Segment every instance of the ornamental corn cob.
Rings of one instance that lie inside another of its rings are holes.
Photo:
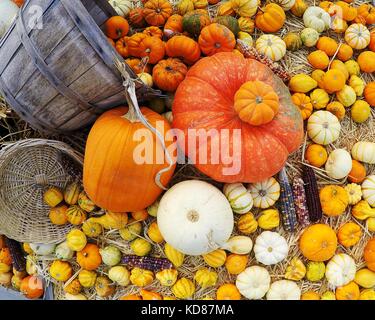
[[[311,222],[315,222],[319,221],[322,217],[322,209],[320,201],[318,188],[314,171],[310,166],[303,166],[302,177],[304,183],[306,198],[306,202],[309,214],[310,220]]]
[[[306,202],[306,197],[303,180],[299,177],[298,177],[293,180],[293,198],[294,196],[296,214],[299,224],[304,227],[310,224],[309,215]]]
[[[256,60],[264,64],[270,68],[275,74],[285,82],[289,81],[291,77],[287,71],[280,65],[268,57],[260,53],[253,47],[251,47],[242,41],[241,40],[237,40],[238,47],[239,51],[243,54],[245,58],[251,58]]]
[[[281,214],[282,218],[283,226],[286,231],[293,232],[295,229],[297,223],[296,212],[294,205],[293,192],[287,176],[285,166],[279,173],[280,192],[279,207]]]
[[[24,256],[22,248],[20,243],[14,240],[5,237],[6,246],[7,246],[10,252],[11,258],[12,256],[13,265],[16,270],[20,272],[26,270],[26,260]]]
[[[141,257],[134,255],[127,255],[122,258],[122,264],[124,264],[131,267],[137,267],[141,269],[143,269],[150,270],[155,272],[160,271],[166,269],[172,269],[173,265],[170,261],[164,258],[151,257],[145,256],[146,257]]]

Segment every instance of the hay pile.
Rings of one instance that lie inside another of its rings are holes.
[[[344,148],[350,151],[352,146],[359,140],[363,140],[375,142],[374,109],[369,120],[365,123],[360,125],[353,122],[348,114],[349,110],[341,122],[342,130],[339,139],[333,144],[328,147],[328,151],[338,148]],[[8,134],[1,134],[0,143],[26,138],[42,137],[12,113],[6,118],[1,117],[3,111],[8,110],[2,99],[0,105],[0,128]],[[358,244],[348,249],[339,245],[338,252],[345,252],[354,258],[358,269],[364,265],[362,257],[365,244],[371,235],[363,222],[355,220],[351,215],[349,207],[346,213],[336,218],[324,217],[322,223],[326,223],[336,230],[346,222],[352,220],[362,226],[363,236]],[[294,234],[286,233],[281,227],[275,230],[286,238],[290,246],[288,258],[281,263],[267,268],[271,275],[272,281],[283,279],[286,268],[293,257],[300,257],[304,262],[308,262],[301,255],[298,248],[298,239],[303,229],[299,229]],[[288,52],[280,63],[292,74],[303,73],[309,74],[312,70],[307,62],[306,57],[311,50],[304,48],[296,52]],[[236,276],[228,274],[225,267],[215,269],[220,276],[216,287],[202,289],[198,287],[192,299],[200,299],[206,297],[214,298],[218,286],[224,283],[235,283]],[[190,165],[183,165],[178,167],[171,184],[190,179],[198,179],[207,181],[220,188],[222,185],[203,175]],[[120,238],[118,231],[113,230],[105,233],[96,240],[99,246],[114,244],[125,254],[132,254],[128,243]],[[207,266],[201,257],[186,256],[182,267],[178,268],[179,276],[193,279],[195,273],[199,268]],[[299,150],[290,156],[287,165],[288,172],[290,179],[300,174],[305,149],[309,142],[306,140]],[[55,283],[55,297],[63,300],[64,293],[62,284],[54,282],[48,274],[48,266],[51,259],[47,257],[42,261],[38,261],[38,267],[40,272],[47,280]],[[284,26],[277,35],[282,36],[291,31],[299,31],[304,28],[302,20],[287,12],[287,20]],[[329,289],[326,280],[315,283],[303,280],[298,282],[303,292],[313,290],[321,294]],[[52,138],[64,141],[70,144],[78,150],[83,150],[87,132],[83,132],[79,136],[71,137],[52,137]],[[124,288],[118,287],[115,294],[109,299],[117,299],[122,296],[139,292],[139,288],[130,285]],[[319,185],[344,183],[333,180],[326,175],[323,169],[315,169]],[[171,289],[162,286],[156,280],[144,289],[156,291],[166,296],[172,296]],[[152,255],[164,257],[163,245],[153,244],[153,250]],[[90,299],[103,299],[96,295],[94,289],[83,292]],[[325,33],[339,42],[343,41],[342,37],[329,31]],[[361,77],[366,83],[375,80],[375,76],[367,74]],[[78,276],[79,268],[75,261],[71,261],[76,271],[68,283]],[[252,252],[248,264],[249,266],[258,264]],[[375,174],[375,166],[367,166],[368,174]],[[151,242],[147,235],[147,226],[145,224],[142,237]],[[262,230],[259,229],[251,235],[253,242]],[[210,8],[210,14],[214,17],[217,5]],[[257,219],[260,210],[251,210]],[[260,36],[260,31],[255,31],[254,41]],[[356,0],[354,5],[358,5],[368,1]],[[98,273],[106,274],[107,269],[101,269]],[[140,5],[141,1],[137,0],[134,5]],[[236,226],[233,234],[237,234]],[[236,221],[240,215],[235,215]],[[310,1],[310,5],[316,3]]]

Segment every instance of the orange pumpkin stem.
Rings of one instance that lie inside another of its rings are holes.
[[[248,81],[241,86],[236,93],[234,99],[234,107],[241,120],[255,126],[259,126],[271,122],[278,112],[279,108],[279,100],[278,96],[271,86],[261,81]]]

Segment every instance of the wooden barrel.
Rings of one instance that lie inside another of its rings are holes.
[[[92,123],[102,112],[125,102],[122,80],[114,64],[114,57],[122,59],[108,41],[102,30],[105,21],[116,13],[106,0],[28,0],[21,9],[16,20],[0,42],[0,88],[5,99],[16,112],[35,129],[48,133],[70,133]],[[145,95],[156,93],[151,89],[138,82],[137,91]],[[137,77],[128,66],[128,71],[132,78]],[[39,24],[33,23],[39,13]]]

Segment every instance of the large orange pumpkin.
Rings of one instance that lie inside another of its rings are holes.
[[[369,269],[375,272],[375,238],[373,238],[369,240],[364,250],[364,258]]]
[[[193,159],[197,159],[196,167],[215,180],[223,182],[256,182],[261,181],[279,172],[284,165],[289,154],[300,146],[303,135],[303,121],[299,110],[292,102],[289,91],[279,78],[275,76],[268,67],[252,59],[247,59],[233,53],[219,53],[211,57],[203,58],[190,69],[185,79],[177,89],[173,106],[174,127],[183,130],[185,134],[186,153]],[[247,81],[259,81],[270,87],[279,95],[279,110],[271,122],[262,125],[255,126],[241,120],[235,109],[235,95]],[[199,143],[199,131],[208,134],[211,129],[218,130],[218,145],[226,149],[220,150],[212,143]],[[199,130],[197,136],[188,135],[189,129]],[[228,161],[224,154],[233,155],[236,163]],[[198,158],[202,152],[208,157],[202,161]],[[196,147],[192,148],[190,143],[195,139]]]
[[[84,163],[83,182],[85,190],[90,199],[100,207],[113,212],[127,212],[140,211],[153,203],[162,192],[161,187],[156,183],[155,178],[160,171],[169,167],[169,163],[164,157],[160,142],[152,131],[144,126],[136,114],[135,108],[132,104],[129,113],[127,108],[121,107],[108,111],[98,118],[91,130],[87,140]],[[141,112],[153,128],[161,124],[164,129],[164,133],[159,132],[161,136],[165,138],[170,127],[165,118],[147,108],[141,108]],[[170,169],[163,172],[158,180],[165,187],[174,173],[175,164]],[[166,147],[170,145],[173,141],[166,141]],[[136,162],[133,157],[137,157]],[[161,153],[161,157],[157,156]]]
[[[28,299],[37,299],[41,297],[43,295],[44,291],[43,286],[43,282],[39,277],[33,276],[29,276],[22,279],[21,283],[20,288],[21,293],[25,295]]]

